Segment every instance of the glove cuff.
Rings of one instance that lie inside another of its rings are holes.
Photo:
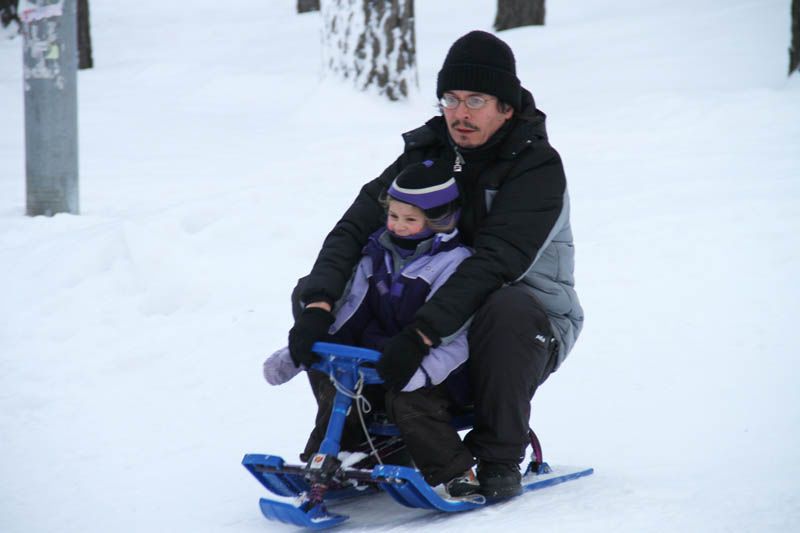
[[[316,307],[307,307],[303,309],[301,314],[306,316],[315,321],[323,322],[330,326],[335,320],[334,315],[330,312],[322,308]]]
[[[303,302],[309,303],[322,301],[328,304],[333,308],[336,300],[324,292],[318,292],[320,291],[307,294],[303,294],[301,297]]]
[[[422,355],[421,359],[425,356],[429,354],[430,346],[424,341],[419,333],[413,325],[408,327],[404,331],[405,336],[412,342]]]
[[[432,343],[432,347],[438,347],[441,343],[441,337],[433,330],[429,324],[421,320],[417,319],[412,325],[413,329],[417,330],[426,336]]]

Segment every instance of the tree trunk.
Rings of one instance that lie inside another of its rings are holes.
[[[321,7],[323,22],[323,59],[325,68],[342,78],[351,80],[359,90],[374,90],[393,101],[408,97],[410,85],[417,86],[413,0],[322,0]]]
[[[500,31],[513,28],[531,25],[544,25],[545,21],[545,0],[498,0],[497,12],[494,27],[496,31]]]
[[[19,32],[21,29],[21,23],[18,14],[18,0],[0,0],[0,25],[3,29],[13,25],[12,31]]]
[[[792,35],[791,39],[789,72],[790,76],[795,71],[800,71],[800,0],[793,0],[791,5]]]
[[[92,50],[90,30],[88,0],[78,0],[77,5],[78,27],[78,50],[79,56],[78,69],[89,69],[93,67]]]
[[[313,11],[320,11],[320,0],[297,0],[297,9],[298,13],[303,13]]]

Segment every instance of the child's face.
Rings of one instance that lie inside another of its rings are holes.
[[[390,200],[389,203],[387,217],[387,229],[391,232],[399,236],[412,236],[422,231],[425,227],[425,218],[424,214],[419,208],[396,200]]]

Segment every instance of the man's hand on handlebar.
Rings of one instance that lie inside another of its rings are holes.
[[[304,366],[308,368],[319,359],[312,351],[312,347],[315,342],[322,340],[327,336],[329,328],[334,321],[334,315],[330,312],[331,308],[327,302],[315,302],[306,306],[289,332],[289,349],[292,360],[296,367]]]

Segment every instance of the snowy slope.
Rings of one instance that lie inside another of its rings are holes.
[[[20,40],[0,42],[0,513],[2,532],[290,531],[261,517],[256,504],[263,490],[238,463],[246,451],[296,456],[311,426],[313,403],[301,378],[273,389],[259,376],[262,359],[284,342],[290,323],[288,296],[295,280],[308,271],[323,238],[365,180],[379,173],[401,150],[400,135],[433,114],[435,75],[452,40],[472,29],[490,29],[495,2],[438,0],[416,2],[420,89],[407,103],[391,104],[321,76],[318,14],[295,15],[293,0],[172,3],[150,0],[130,3],[91,1],[95,70],[80,72],[81,216],[24,217],[24,124]],[[548,115],[551,140],[564,157],[573,205],[578,289],[587,314],[586,329],[569,359],[536,396],[532,418],[551,462],[595,466],[593,477],[468,515],[445,517],[401,508],[380,498],[356,504],[355,518],[341,530],[479,531],[499,528],[550,531],[800,531],[800,372],[796,305],[800,298],[800,77],[786,79],[790,0],[622,0],[617,2],[548,0],[548,26],[503,32],[517,55],[519,76]]]

